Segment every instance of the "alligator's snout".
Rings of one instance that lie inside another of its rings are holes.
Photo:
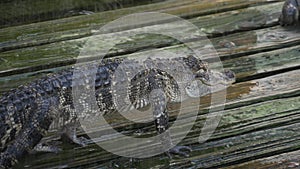
[[[212,93],[223,90],[229,86],[231,84],[235,82],[236,77],[234,72],[230,70],[225,70],[221,72],[217,71],[208,71],[198,72],[196,76],[196,79],[189,84],[186,88],[186,93],[191,97],[199,97]]]
[[[197,72],[195,77],[196,79],[201,81],[204,84],[209,86],[213,86],[219,84],[221,84],[226,85],[234,83],[236,77],[234,72],[226,69],[227,70],[221,71],[223,72],[213,71],[199,71]]]

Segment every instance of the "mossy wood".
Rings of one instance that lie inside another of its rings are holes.
[[[188,135],[180,144],[185,145],[191,145],[193,151],[190,157],[168,159],[166,155],[161,155],[146,159],[134,160],[117,156],[105,151],[95,144],[90,142],[87,147],[79,147],[65,143],[60,146],[65,150],[57,154],[41,153],[28,155],[16,168],[26,166],[32,168],[121,168],[133,167],[138,168],[183,168],[187,167],[196,168],[273,168],[297,166],[300,147],[300,118],[299,114],[300,88],[300,48],[299,44],[300,34],[298,27],[283,28],[278,25],[278,18],[283,2],[266,0],[244,1],[229,0],[223,1],[198,1],[194,0],[180,1],[175,0],[103,12],[85,16],[69,17],[63,19],[5,28],[0,30],[1,37],[0,48],[0,93],[16,86],[30,82],[48,73],[56,72],[69,66],[74,63],[76,58],[92,30],[96,30],[108,22],[125,15],[135,12],[154,11],[165,12],[187,18],[192,23],[199,27],[208,37],[216,49],[222,61],[224,67],[233,70],[237,76],[237,83],[227,89],[227,101],[218,128],[206,143],[198,143],[198,138],[209,111],[210,96],[205,96],[200,99],[191,99],[184,102],[183,112],[186,118],[194,111],[198,111],[198,116],[193,128]],[[129,41],[116,45],[110,52],[108,57],[135,57],[138,50],[141,54],[162,50],[175,52],[190,53],[183,44],[171,38],[147,34],[132,37]],[[155,131],[152,123],[138,125],[113,115],[108,121],[114,127],[125,134],[133,134],[142,133],[144,137],[154,135]],[[171,121],[175,120],[179,108],[179,104],[171,104]],[[55,143],[60,138],[52,136],[52,131],[46,139]],[[192,44],[201,44],[201,39],[185,39]],[[100,126],[96,132],[105,133],[107,126]],[[175,26],[164,29],[175,32],[181,28]],[[106,141],[109,136],[99,137],[98,141]],[[208,55],[202,58],[210,62],[212,56]],[[200,112],[196,109],[199,102],[201,106]],[[123,151],[132,145],[124,145]],[[211,61],[210,66],[214,67],[215,63]],[[180,30],[187,34],[189,30]],[[185,133],[176,133],[177,137]],[[139,146],[155,146],[142,144]],[[213,116],[221,112],[214,112]],[[118,37],[110,36],[116,40]],[[84,132],[79,132],[84,136]]]
[[[44,22],[0,29],[1,38],[0,47],[1,45],[0,51],[4,51],[24,47],[33,46],[50,43],[85,37],[92,35],[93,30],[97,30],[104,25],[114,20],[126,15],[138,12],[162,12],[187,18],[190,18],[194,16],[199,16],[207,14],[214,13],[253,6],[265,3],[275,2],[281,0],[274,0],[270,1],[266,0],[255,0],[251,1],[245,0],[230,0],[218,1],[202,0],[204,1],[190,0],[184,1],[178,0],[173,1],[168,1],[154,4],[122,9],[121,10],[109,11],[92,15],[72,17]]]
[[[0,28],[6,27],[14,25],[19,25],[48,20],[69,17],[79,15],[89,15],[95,12],[99,12],[118,9],[133,6],[152,3],[159,2],[159,0],[100,0],[102,1],[94,0],[87,0],[83,1],[79,0],[67,0],[63,1],[57,0],[42,0],[38,1],[32,0],[17,0],[5,1],[5,0],[0,2]]]

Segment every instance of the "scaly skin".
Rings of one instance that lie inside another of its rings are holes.
[[[185,57],[169,59],[146,59],[141,66],[135,60],[107,60],[103,63],[97,65],[87,64],[77,69],[66,70],[56,74],[52,74],[24,86],[21,86],[2,95],[0,99],[0,144],[1,148],[0,161],[0,168],[7,168],[11,167],[21,158],[27,153],[35,148],[47,151],[51,151],[50,147],[43,147],[39,143],[50,127],[53,122],[63,119],[60,125],[73,142],[83,146],[85,145],[84,140],[76,137],[76,127],[78,124],[78,118],[84,117],[84,114],[77,115],[74,110],[74,104],[72,100],[72,88],[80,86],[88,87],[86,81],[90,78],[91,72],[96,71],[95,82],[95,94],[100,114],[94,115],[101,115],[112,112],[116,109],[115,101],[112,96],[112,89],[119,91],[118,84],[128,82],[130,84],[123,93],[129,96],[131,102],[135,108],[141,108],[151,104],[154,106],[153,113],[155,125],[158,133],[164,132],[168,127],[168,112],[166,108],[166,103],[180,101],[178,98],[179,92],[179,86],[174,79],[167,71],[181,75],[184,68],[192,71],[192,75],[185,77],[187,81],[194,78],[202,81],[204,86],[209,84],[209,79],[219,79],[220,83],[229,84],[233,82],[235,77],[233,73],[229,71],[222,73],[214,74],[208,70],[206,64],[193,56]],[[188,156],[180,150],[191,150],[187,147],[181,146],[170,150],[170,153],[175,153]],[[161,89],[165,94],[166,99],[158,95],[149,96],[151,91],[157,89]],[[195,87],[188,84],[181,83],[186,89],[188,97],[192,93]],[[172,144],[170,138],[162,138],[162,144]],[[131,72],[136,72],[136,70],[144,70],[134,76]],[[85,100],[84,95],[80,96],[80,99]],[[113,78],[117,79],[118,83],[114,83]],[[115,72],[121,74],[120,76],[115,76]],[[116,69],[122,64],[121,70]],[[201,94],[207,94],[206,90]],[[73,72],[77,72],[75,77]],[[181,71],[180,66],[183,66]],[[85,108],[83,103],[83,109]]]

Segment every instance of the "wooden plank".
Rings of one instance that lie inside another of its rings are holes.
[[[121,17],[122,16],[138,12],[156,11],[159,12],[167,13],[179,16],[189,17],[225,11],[247,7],[251,5],[257,5],[265,3],[283,1],[281,0],[255,0],[251,1],[243,0],[229,0],[217,1],[205,0],[201,1],[191,0],[183,1],[177,0],[175,1],[167,1],[165,2],[136,7],[98,13],[93,15],[72,17],[63,19],[20,26],[0,29],[1,40],[0,45],[0,51],[4,51],[24,47],[40,45],[84,37],[92,35],[92,31],[98,29],[109,22]]]
[[[271,45],[277,44],[278,47],[285,43],[289,43],[294,40],[293,35],[298,35],[296,34],[287,32],[283,32],[283,30],[278,28],[279,30],[274,29],[273,32],[281,32],[289,35],[287,39],[275,41],[261,40],[257,43],[247,44],[250,42],[246,40],[253,35],[253,34],[262,35],[266,34],[271,29],[265,29],[258,31],[254,33],[249,32],[242,36],[238,34],[229,38],[221,37],[227,39],[233,40],[239,47],[233,49],[219,48],[222,52],[221,58],[228,57],[223,63],[224,68],[231,69],[236,73],[237,77],[237,81],[244,81],[250,78],[256,78],[263,77],[269,74],[280,71],[285,71],[299,67],[300,58],[299,55],[299,50],[300,46],[296,46],[252,55],[247,55],[240,57],[228,59],[233,53],[244,52],[239,48],[248,48],[254,51],[260,51],[268,46],[273,46]],[[0,78],[0,85],[1,87],[0,92],[6,91],[19,85],[24,84],[40,77],[50,72],[56,72],[65,67],[59,67],[61,68],[47,69],[42,71],[34,72],[11,76],[3,77]],[[175,46],[176,47],[163,48],[157,50],[161,50],[180,51],[184,56],[189,52],[186,48]],[[211,41],[217,43],[220,39],[215,39]],[[152,51],[145,51],[143,55],[147,55],[147,52],[154,52]],[[246,38],[244,40],[238,37],[242,37]],[[135,56],[133,54],[126,56]],[[18,64],[17,60],[14,65]],[[214,67],[212,63],[211,67]],[[250,36],[245,36],[247,35],[252,35]]]
[[[252,168],[267,169],[274,168],[278,169],[293,168],[299,168],[299,164],[300,152],[299,150],[297,151],[292,151],[287,153],[283,153],[278,155],[272,156],[266,158],[262,158],[257,160],[255,160],[237,165],[228,167],[224,167],[224,169],[244,168]]]
[[[22,49],[5,52],[0,54],[1,61],[0,76],[10,75],[22,72],[35,71],[47,68],[51,68],[63,65],[67,65],[75,62],[75,60],[87,39],[85,38],[61,42],[29,48]],[[299,35],[298,30],[295,30],[288,32],[281,28],[277,27],[271,28],[237,34],[230,36],[222,37],[211,40],[222,57],[227,56],[239,55],[243,54],[254,53],[268,48],[272,49],[281,47],[288,44],[294,44],[299,42]],[[214,26],[222,20],[231,21],[231,23],[214,29],[214,31],[219,33],[223,30],[229,29],[227,32],[222,33],[228,33],[240,30],[238,25],[243,25],[245,22],[253,17],[258,18],[264,18],[256,25],[259,27],[264,27],[266,20],[265,18],[274,17],[267,22],[271,25],[277,23],[278,8],[283,4],[280,3],[273,4],[260,6],[256,8],[249,8],[244,10],[234,11],[235,15],[230,12],[226,13],[222,13],[221,18],[215,15],[212,15],[208,17],[200,17],[190,21],[200,27],[203,25],[203,30],[208,29],[205,33],[209,33],[210,28]],[[132,38],[128,41],[114,47],[109,53],[110,56],[116,56],[122,54],[131,53],[136,51],[178,44],[179,42],[173,38],[153,35],[141,35]],[[162,30],[177,32],[181,30],[179,25],[178,26],[164,28],[154,26],[150,28]],[[229,48],[227,44],[231,42],[234,43],[235,47]],[[268,9],[268,16],[258,11],[263,11]],[[118,42],[118,37],[112,34],[110,39],[116,39]],[[184,30],[183,33],[190,34],[189,30]],[[209,23],[208,21],[210,17],[211,21]],[[33,60],[30,62],[27,60]],[[184,40],[189,41],[189,39]]]
[[[300,60],[299,53],[300,46],[294,46],[292,47],[275,50],[268,52],[264,52],[260,53],[231,59],[223,61],[223,67],[233,70],[237,76],[237,81],[244,81],[255,78],[259,78],[263,77],[280,72],[282,72],[295,69],[299,69],[300,64]]]
[[[299,78],[298,72],[293,74],[293,76],[289,77],[290,76],[285,75],[284,77],[288,77],[290,78],[285,79],[280,79],[276,81],[283,83],[278,86],[274,85],[271,80],[278,78],[271,77],[269,81],[265,83],[262,83],[258,81],[249,83],[241,83],[241,85],[235,88],[229,89],[234,91],[227,96],[230,98],[234,98],[239,97],[246,94],[252,90],[255,89],[254,91],[258,92],[256,95],[250,92],[248,99],[244,96],[244,102],[240,100],[235,101],[231,106],[235,107],[247,104],[251,104],[256,102],[263,101],[273,98],[286,96],[290,96],[299,94],[299,89],[298,91],[299,86],[295,86],[294,90],[289,89],[286,92],[286,82],[293,84],[299,84],[299,81],[292,81]],[[261,60],[258,65],[263,70],[268,70],[264,68],[264,64],[268,69],[268,65],[277,64],[279,63],[279,69],[286,68],[285,64],[287,61],[289,67],[288,61],[291,61],[290,59],[294,57],[294,59],[299,59],[299,57],[294,56],[298,56],[297,52],[299,47],[293,47],[291,48],[283,49],[270,52],[267,52],[267,54],[258,54],[249,57],[254,60],[254,62],[247,58],[249,56],[245,56],[244,61],[242,60],[236,63],[249,63],[249,67],[253,67],[253,63],[255,63],[255,57],[257,61]],[[263,91],[268,90],[270,91],[268,93],[264,93],[265,97],[261,97],[261,93],[257,91]],[[277,91],[281,94],[274,96],[273,94],[275,93],[272,88],[278,88]],[[277,57],[280,58],[279,62],[273,62],[272,60]],[[264,58],[271,61],[270,64],[261,59]],[[298,64],[293,59],[290,64]],[[274,68],[269,66],[269,71],[274,71]],[[258,84],[263,86],[259,86],[261,87],[251,88]],[[233,64],[231,64],[232,68],[236,66]],[[237,75],[243,77],[241,73]],[[256,100],[251,100],[251,98],[256,98]],[[230,61],[234,63],[232,60],[237,60],[233,59]],[[238,91],[241,93],[234,93]],[[288,53],[289,50],[292,53]],[[230,64],[229,60],[228,60],[229,66]],[[267,87],[271,87],[269,90]],[[236,58],[239,60],[240,58]],[[246,61],[250,60],[250,62]]]
[[[111,10],[133,6],[158,2],[158,0],[120,0],[116,1],[112,0],[104,0],[100,1],[92,0],[88,0],[84,1],[76,0],[61,1],[57,0],[40,0],[42,1],[27,0],[23,1],[19,0],[14,0],[10,1],[0,2],[0,28],[16,25],[26,24],[34,22],[38,22],[55,19],[62,18],[79,15],[88,15],[94,12],[100,12],[104,11]]]
[[[218,128],[208,142],[202,144],[198,144],[198,136],[206,118],[210,101],[210,96],[201,98],[201,108],[195,125],[191,132],[181,144],[191,145],[194,150],[190,158],[175,158],[171,161],[162,155],[147,159],[132,161],[126,158],[121,158],[106,152],[93,143],[84,148],[63,144],[65,150],[57,155],[49,154],[37,154],[26,157],[17,167],[45,168],[49,167],[60,168],[80,167],[99,168],[119,168],[118,165],[127,168],[143,168],[147,167],[162,168],[185,168],[189,167],[206,168],[212,168],[228,166],[253,160],[270,156],[300,149],[299,119],[300,81],[299,56],[300,46],[293,46],[299,42],[298,30],[275,27],[257,30],[251,29],[264,28],[262,22],[255,24],[240,20],[236,22],[243,26],[238,31],[251,30],[250,31],[232,34],[228,36],[213,38],[212,41],[224,61],[224,67],[232,69],[237,73],[238,83],[230,87],[227,94],[228,101]],[[147,124],[143,126],[132,126],[126,121],[115,124],[116,118],[111,123],[119,130],[132,134],[138,131],[146,136],[151,136],[155,133],[151,124]],[[199,105],[199,100],[189,100],[185,103],[189,106],[183,109],[188,119],[190,113],[197,110],[195,105]],[[180,51],[184,53],[189,53],[180,45],[166,47],[158,50]],[[41,75],[46,71],[57,71],[57,69],[50,70],[46,68],[36,69],[43,71],[39,76],[33,72],[27,73],[30,81]],[[218,36],[222,30],[222,26],[213,25],[211,29],[204,30]],[[25,74],[21,74],[2,78],[0,80],[8,85],[13,85],[12,78],[17,78]],[[276,18],[270,19],[261,19],[257,19],[271,25],[277,22]],[[224,26],[224,32],[232,33],[234,26]],[[171,112],[171,119],[175,119],[177,105],[170,105],[176,109]],[[105,131],[108,127],[102,126],[101,130]],[[122,45],[128,45],[123,43],[118,49],[123,50]],[[99,142],[105,140],[105,138],[99,138]],[[257,166],[250,162],[248,166]],[[245,163],[240,165],[245,167],[249,163]],[[221,14],[220,23],[224,19]],[[34,48],[28,48],[28,53]],[[175,133],[179,136],[185,133]],[[172,41],[167,40],[168,46]],[[14,81],[22,84],[18,79]],[[273,167],[277,165],[265,164]],[[153,52],[149,50],[142,53]],[[143,146],[154,146],[152,145],[139,145]],[[142,42],[144,37],[140,37]],[[50,56],[52,51],[48,51]],[[207,16],[198,18],[203,19]],[[125,56],[134,56],[135,54]],[[272,10],[276,8],[268,8]],[[258,53],[253,55],[248,54]]]
[[[201,145],[199,147],[196,151],[198,151],[199,155],[189,159],[194,162],[195,166],[199,168],[205,168],[222,167],[239,163],[246,161],[276,154],[284,152],[291,151],[299,149],[299,132],[294,130],[299,130],[299,123],[295,124],[289,125],[283,127],[279,127],[267,129],[260,131],[245,134],[230,138]],[[206,154],[201,153],[202,151],[211,152]]]
[[[229,92],[228,97],[231,101],[227,105],[227,107],[238,107],[238,106],[251,104],[272,99],[296,95],[299,95],[299,70],[279,75],[257,80],[237,84],[229,88]],[[232,116],[228,116],[228,119],[233,119],[236,126],[230,127],[232,126],[224,122],[224,126],[228,125],[230,128],[227,130],[222,128],[222,132],[214,138],[219,140],[227,137],[239,135],[244,132],[250,132],[259,128],[262,129],[270,127],[270,124],[287,124],[291,118],[297,120],[299,117],[293,115],[293,111],[291,114],[284,114],[278,119],[272,120],[269,124],[264,122],[270,120],[270,116],[267,114],[261,114],[266,110],[262,110],[255,114],[252,111],[249,115],[254,117],[242,118],[247,115],[240,113],[241,115],[236,116],[234,112]],[[253,66],[254,62],[247,58],[247,57],[259,59],[258,66],[262,68],[261,71],[265,70],[263,64],[273,72],[274,67],[268,66],[268,62],[260,59],[263,59],[271,60],[273,65],[278,65],[280,69],[284,67],[285,64],[297,64],[294,59],[289,63],[285,63],[294,57],[296,60],[299,59],[297,51],[298,47],[289,48],[268,52],[264,54],[258,54],[244,57],[244,61],[240,61],[235,64],[231,64],[232,68],[233,68],[240,63],[246,62]],[[98,162],[102,160],[116,158],[116,156],[104,155],[102,150],[101,154],[97,153],[87,157],[87,163],[90,163],[91,161]],[[293,104],[298,102],[298,100],[295,101],[287,100],[287,102],[277,103],[283,109],[291,107]],[[84,155],[86,150],[81,151],[71,149],[70,151],[79,155]],[[191,136],[192,140],[187,140],[186,144],[193,143],[197,137]],[[76,158],[73,165],[79,165],[83,161]],[[69,152],[56,157],[60,157],[53,160],[65,159],[64,155],[71,153]],[[260,124],[253,123],[252,119],[258,119]],[[181,166],[184,164],[180,160],[177,164]],[[101,151],[95,148],[95,144],[91,149],[95,149],[95,151]],[[275,110],[283,110],[275,106]],[[243,76],[239,72],[237,76]],[[230,59],[234,63],[235,59]],[[46,154],[44,157],[50,158]],[[85,155],[80,158],[85,159]],[[273,61],[279,58],[279,61]],[[238,119],[243,121],[239,123]],[[185,161],[184,165],[189,163]],[[229,110],[230,113],[235,111]],[[287,52],[291,50],[291,54]],[[44,162],[44,158],[40,161]],[[240,128],[244,129],[241,132]],[[274,106],[272,104],[269,108]],[[162,160],[158,163],[161,164]],[[244,113],[244,110],[240,111]],[[250,138],[253,138],[251,134]],[[270,148],[274,150],[274,147]],[[72,160],[72,157],[68,156]],[[285,62],[285,57],[287,57]],[[284,136],[286,133],[283,133]],[[250,60],[250,62],[246,61]],[[263,93],[263,97],[261,97]]]
[[[205,120],[205,110],[201,111],[199,115],[192,131],[181,144],[192,145],[194,150],[191,157],[182,159],[181,158],[172,160],[173,167],[179,167],[187,164],[203,168],[216,167],[224,166],[253,159],[280,153],[287,151],[299,149],[300,142],[299,123],[300,117],[297,112],[300,110],[299,103],[300,98],[296,97],[287,99],[279,99],[285,96],[300,95],[299,80],[299,76],[300,70],[293,71],[265,78],[237,84],[232,87],[228,90],[228,95],[229,101],[226,103],[227,107],[233,107],[244,105],[248,103],[257,103],[242,107],[226,110],[223,114],[221,121],[218,128],[207,143],[198,144],[198,137]],[[24,160],[26,164],[33,168],[48,167],[54,167],[60,165],[65,165],[69,167],[77,167],[80,165],[91,165],[99,167],[107,166],[109,162],[102,165],[103,161],[116,159],[116,156],[107,154],[94,144],[90,144],[89,146],[75,149],[71,148],[58,155],[43,154],[43,156],[37,155],[30,156]],[[153,165],[166,165],[167,156],[157,156],[150,159],[144,159],[139,162],[144,163],[150,163],[150,161],[158,161]],[[239,92],[244,88],[248,88],[248,92],[243,94]],[[150,135],[154,132],[146,130],[145,135]],[[186,112],[196,111],[191,106]],[[184,133],[175,133],[179,135]]]

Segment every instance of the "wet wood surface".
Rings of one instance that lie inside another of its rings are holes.
[[[227,99],[224,111],[209,112],[211,97],[206,95],[200,99],[191,99],[184,102],[183,112],[184,116],[183,121],[191,116],[193,112],[198,111],[198,116],[190,132],[180,144],[192,146],[193,151],[190,157],[185,158],[177,157],[170,159],[164,154],[144,159],[132,159],[118,156],[105,151],[96,144],[91,142],[85,147],[79,147],[68,143],[58,144],[64,150],[58,154],[44,153],[30,154],[19,163],[15,168],[161,168],[289,168],[299,168],[300,132],[299,114],[300,88],[300,36],[299,27],[290,27],[284,28],[278,25],[278,19],[283,2],[262,0],[248,1],[237,1],[233,0],[219,1],[168,1],[110,11],[96,13],[92,15],[72,17],[44,22],[0,29],[1,38],[0,47],[0,92],[4,92],[19,85],[28,83],[48,73],[56,72],[73,64],[82,47],[94,30],[111,21],[121,16],[135,12],[152,11],[164,12],[177,15],[185,18],[203,31],[214,46],[223,64],[224,68],[234,70],[238,81],[227,89]],[[133,57],[139,55],[146,55],[154,51],[164,51],[177,52],[184,55],[189,53],[185,46],[172,38],[148,34],[144,34],[133,37],[129,40],[119,44],[109,51],[109,57]],[[151,136],[155,134],[154,126],[150,122],[142,125],[136,125],[131,122],[113,115],[108,121],[114,128],[123,133],[135,135]],[[221,115],[219,125],[208,141],[199,144],[198,139],[208,114],[217,118]],[[171,122],[176,119],[179,104],[170,104]],[[165,27],[158,25],[156,29],[163,29],[174,32],[179,31],[180,27],[173,26]],[[203,39],[191,39],[187,36],[186,41],[191,44],[198,44],[201,48]],[[96,132],[103,133],[110,128],[106,125],[101,125]],[[110,136],[99,137],[98,142],[107,141]],[[49,137],[49,141],[62,142],[59,138]],[[209,61],[215,56],[205,55],[203,59]],[[132,145],[124,145],[122,152]],[[79,135],[88,136],[81,130]],[[150,23],[142,29],[151,28]],[[214,68],[215,62],[210,62],[210,66]],[[177,132],[177,137],[186,133]],[[124,33],[131,30],[124,27]],[[111,39],[119,39],[111,34]],[[181,30],[186,34],[190,30]],[[156,146],[142,144],[139,146]],[[200,111],[196,106],[200,104]]]
[[[85,16],[71,17],[64,19],[37,23],[33,25],[32,24],[8,28],[0,30],[1,36],[1,51],[4,51],[23,47],[32,46],[68,40],[71,39],[76,39],[83,37],[90,36],[95,29],[97,30],[102,26],[109,22],[126,15],[136,12],[162,12],[188,18],[194,16],[199,16],[207,14],[225,11],[232,9],[258,5],[263,3],[267,3],[275,1],[257,0],[252,1],[242,0],[234,0],[216,1],[202,0],[204,1],[191,0],[183,1],[177,0],[175,1],[167,1],[163,3],[159,3],[133,8],[125,8],[121,10],[109,11],[102,13],[98,13],[94,15]]]
[[[5,0],[0,2],[0,28],[18,25],[35,22],[39,22],[61,18],[80,15],[89,15],[94,13],[99,12],[118,9],[126,7],[136,6],[144,4],[154,3],[160,1],[154,0],[121,0],[117,1],[111,0],[101,0],[103,1],[89,0],[85,1],[75,0],[62,1],[56,0],[40,0],[42,1],[27,0],[23,1],[21,0],[5,1]]]

